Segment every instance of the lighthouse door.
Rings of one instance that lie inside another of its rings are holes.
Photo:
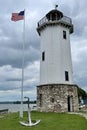
[[[68,112],[72,112],[73,110],[73,97],[72,96],[68,96],[67,101],[68,108]]]

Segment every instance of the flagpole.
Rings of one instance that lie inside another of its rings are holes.
[[[23,93],[24,79],[24,51],[25,37],[25,8],[24,10],[24,16],[23,29],[23,38],[22,51],[22,75],[21,88],[21,104],[20,113],[20,117],[23,118]]]

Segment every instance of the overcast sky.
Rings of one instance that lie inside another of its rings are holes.
[[[21,88],[21,75],[22,57],[22,53],[23,33],[23,20],[16,22],[11,21],[11,17],[12,13],[19,12],[25,9],[25,62],[24,83],[24,96],[29,96],[31,100],[37,99],[36,98],[36,86],[39,85],[39,74],[40,46],[40,38],[36,30],[37,24],[38,21],[48,13],[48,11],[54,9],[54,5],[57,4],[59,5],[58,9],[63,12],[65,16],[71,17],[74,25],[74,32],[71,36],[71,49],[72,53],[73,71],[74,83],[81,87],[82,88],[87,91],[87,0],[36,0],[38,1],[32,0],[0,0],[0,101],[7,101],[20,100]]]

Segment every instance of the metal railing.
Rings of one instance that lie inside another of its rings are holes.
[[[72,22],[71,18],[67,17],[68,16],[63,16],[61,19],[57,20],[48,20],[47,17],[43,17],[38,23],[38,27],[39,27],[44,24],[50,22],[57,22],[55,21],[60,22],[64,22],[68,24],[72,24]]]

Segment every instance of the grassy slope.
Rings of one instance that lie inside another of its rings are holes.
[[[85,118],[78,115],[71,115],[63,113],[64,114],[50,113],[45,113],[33,112],[32,114],[32,118],[33,120],[37,119],[41,119],[41,121],[38,125],[31,127],[25,127],[20,125],[19,122],[22,119],[19,119],[18,115],[19,117],[18,113],[9,114],[3,118],[0,118],[0,130],[87,130],[87,120]],[[24,113],[24,119],[23,119],[24,121],[27,120],[27,115],[28,114]]]

